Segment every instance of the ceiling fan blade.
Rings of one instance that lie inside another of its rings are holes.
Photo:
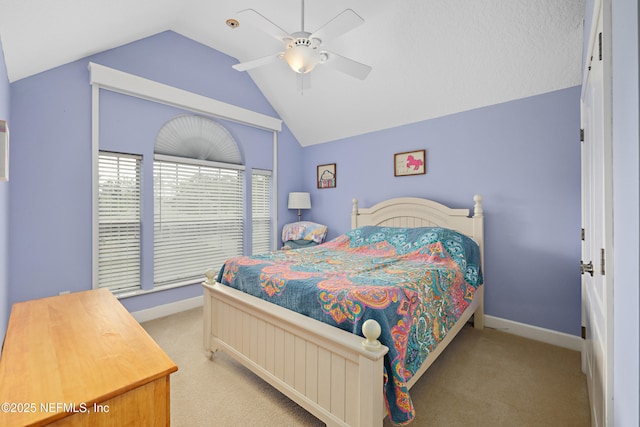
[[[372,69],[372,67],[339,55],[332,52],[325,52],[327,56],[327,60],[322,64],[364,81]]]
[[[331,20],[326,23],[320,28],[312,34],[309,38],[317,38],[321,40],[326,40],[336,38],[364,23],[364,20],[356,13],[351,9],[346,9]]]
[[[246,9],[238,12],[238,16],[241,23],[258,29],[269,35],[270,35],[281,41],[288,39],[295,39],[289,33],[263,15],[253,9]]]
[[[279,53],[275,53],[268,56],[263,57],[233,65],[232,66],[235,70],[240,71],[245,71],[275,62],[279,58],[284,54],[280,52]]]

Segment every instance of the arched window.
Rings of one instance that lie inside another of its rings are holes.
[[[180,115],[167,122],[160,130],[155,141],[154,154],[154,286],[182,283],[193,283],[202,279],[205,271],[213,266],[222,265],[227,258],[243,254],[243,172],[242,157],[236,141],[222,125],[208,118],[195,115]]]
[[[236,142],[227,129],[212,119],[195,115],[180,115],[165,123],[157,135],[154,148],[154,153],[162,155],[240,165],[243,164],[241,153]]]

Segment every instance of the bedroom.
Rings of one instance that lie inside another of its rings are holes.
[[[423,195],[453,206],[470,208],[473,193],[483,194],[487,219],[487,315],[537,327],[572,343],[579,343],[580,325],[579,231],[580,225],[580,147],[576,139],[579,121],[580,80],[571,86],[528,97],[303,148],[286,127],[279,135],[279,226],[295,220],[295,213],[286,209],[286,193],[303,189],[311,192],[313,207],[303,218],[329,224],[330,238],[347,229],[351,198],[356,197],[368,205],[394,195]],[[0,214],[5,230],[0,258],[5,274],[0,280],[2,292],[1,325],[6,325],[10,303],[91,288],[90,160],[90,90],[87,63],[91,61],[197,92],[276,117],[275,111],[248,76],[230,69],[237,60],[173,32],[162,32],[14,82],[5,77],[0,90],[2,114],[12,125],[11,181],[0,184]],[[149,119],[161,124],[175,114],[113,95],[110,115],[118,126],[107,127],[115,139],[138,132],[129,119]],[[178,301],[191,300],[202,293],[198,285],[121,300],[130,311],[138,312]],[[427,174],[419,177],[393,177],[392,160],[396,152],[427,149]],[[252,131],[241,138],[256,138],[243,148],[247,168],[271,168],[271,134]],[[335,189],[315,189],[315,167],[327,163],[337,163],[338,182]],[[638,340],[638,307],[635,303],[629,332]],[[620,391],[637,389],[637,379],[630,385],[620,372]],[[621,295],[621,302],[637,300],[637,292],[631,289]],[[461,172],[453,176],[448,165],[454,156]],[[620,343],[620,355],[638,345]],[[628,283],[637,283],[637,270],[631,268]],[[633,199],[620,200],[622,210],[633,205]],[[617,173],[637,176],[637,168]],[[637,84],[637,76],[620,76]],[[626,6],[622,6],[617,19],[623,19]],[[638,184],[630,190],[637,200]],[[622,409],[623,416],[638,416]]]

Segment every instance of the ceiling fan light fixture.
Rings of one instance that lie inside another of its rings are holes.
[[[304,74],[310,72],[318,63],[322,62],[322,56],[321,54],[310,40],[306,38],[297,38],[288,45],[284,55],[284,59],[293,71],[297,73]]]

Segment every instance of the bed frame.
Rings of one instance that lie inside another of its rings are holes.
[[[377,341],[380,326],[371,319],[363,328],[365,339],[216,282],[217,270],[209,270],[204,285],[204,346],[210,359],[217,350],[224,351],[329,426],[381,426],[387,413],[383,395],[383,358],[389,349]],[[395,198],[380,203],[370,208],[360,208],[354,198],[351,219],[352,228],[368,225],[381,225],[405,227],[438,226],[453,229],[474,239],[480,247],[482,265],[484,259],[483,236],[483,213],[480,196],[476,195],[473,217],[469,217],[469,209],[452,209],[433,201],[416,198]],[[435,350],[431,352],[420,369],[409,382],[409,388],[416,382],[473,315],[475,328],[484,328],[483,296],[484,286],[479,286],[472,302],[460,319]]]

